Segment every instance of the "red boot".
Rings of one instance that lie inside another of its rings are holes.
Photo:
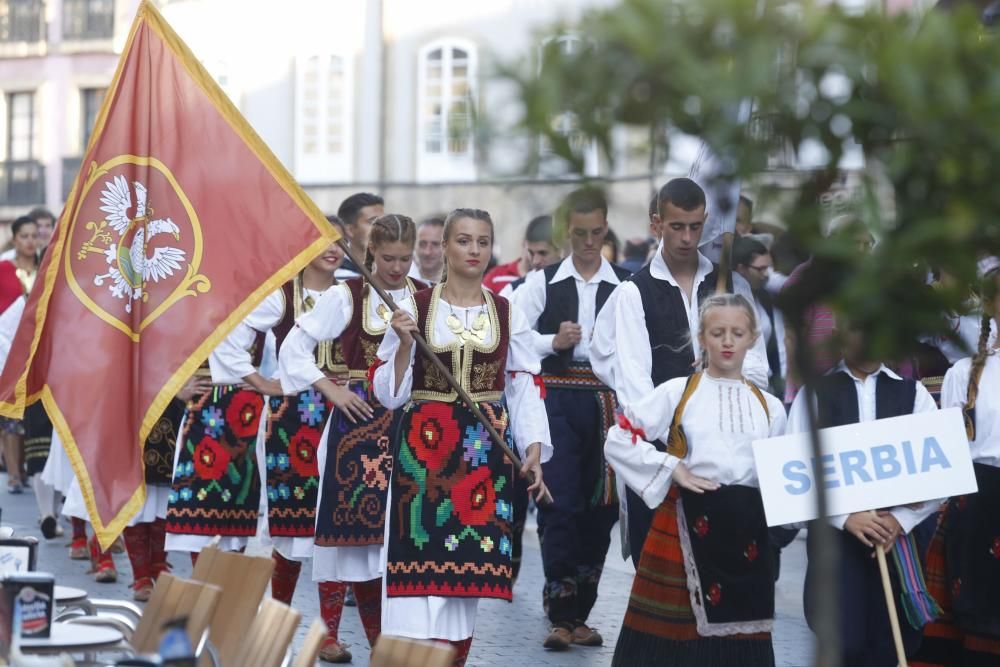
[[[151,523],[142,523],[137,525],[125,528],[123,533],[127,553],[132,567],[134,580],[133,587],[133,596],[136,601],[144,602],[149,600],[153,592],[152,561],[150,535]]]
[[[353,582],[352,586],[357,600],[358,609],[369,644],[373,649],[380,634],[381,628],[381,605],[382,579],[375,579],[367,582]]]
[[[101,552],[96,534],[90,538],[89,544],[92,567],[92,571],[95,575],[95,580],[99,583],[113,583],[117,581],[117,571],[110,550]]]
[[[72,528],[72,540],[70,546],[70,559],[75,560],[88,560],[90,556],[87,542],[86,529],[86,522],[82,519],[73,517],[71,520]]]
[[[328,634],[320,651],[319,658],[323,661],[335,663],[346,663],[351,661],[352,655],[345,645],[338,641],[339,626],[344,606],[344,596],[347,585],[342,582],[330,581],[318,582],[321,617],[327,627]]]
[[[286,559],[275,550],[272,555],[275,565],[271,581],[271,592],[272,598],[290,606],[301,570],[302,562]]]
[[[156,518],[150,527],[151,575],[154,581],[164,572],[170,572],[172,568],[170,564],[167,560],[167,554],[165,549],[166,523],[165,519],[161,518]]]

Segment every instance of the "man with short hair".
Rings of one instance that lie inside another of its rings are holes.
[[[409,277],[433,285],[441,282],[444,266],[443,239],[444,216],[432,216],[420,222],[417,228],[414,260],[411,265]]]
[[[552,216],[543,215],[532,219],[528,224],[522,244],[522,254],[520,258],[506,264],[499,265],[487,273],[482,284],[498,295],[507,284],[515,281],[525,276],[529,271],[541,269],[558,259],[558,252],[552,241]]]
[[[570,257],[528,275],[511,298],[539,334],[534,337],[542,365],[544,396],[554,448],[553,459],[542,466],[556,503],[538,508],[538,526],[546,584],[543,593],[543,604],[552,627],[544,647],[560,651],[572,645],[599,646],[604,642],[600,634],[585,623],[597,599],[597,590],[610,542],[610,533],[619,515],[615,481],[603,456],[603,445],[618,408],[612,390],[596,378],[589,363],[589,344],[596,317],[615,288],[630,274],[603,257],[601,251],[608,230],[606,197],[598,188],[586,187],[570,192],[556,216],[555,243],[570,246]]]
[[[37,207],[29,212],[26,217],[30,218],[36,223],[38,240],[37,245],[37,254],[40,262],[51,240],[53,234],[55,223],[55,216],[47,209],[43,207]],[[0,261],[13,261],[16,255],[16,251],[12,248],[0,253]]]
[[[735,239],[733,246],[733,267],[750,285],[755,299],[759,334],[764,339],[769,369],[769,392],[783,400],[785,385],[784,378],[787,371],[787,360],[784,341],[785,337],[784,323],[781,311],[776,308],[773,297],[766,287],[772,268],[772,258],[764,244],[750,236]]]
[[[375,219],[384,215],[384,201],[381,196],[370,193],[355,193],[344,200],[338,209],[337,214],[344,224],[346,236],[351,250],[358,260],[363,262],[365,255],[370,228]],[[344,259],[341,268],[337,270],[336,275],[337,279],[345,279],[360,276],[360,271],[348,257]]]
[[[674,378],[690,375],[702,353],[697,342],[700,303],[721,286],[725,291],[739,293],[754,305],[751,287],[739,274],[729,271],[720,276],[720,269],[698,251],[706,215],[706,197],[701,187],[690,178],[675,178],[660,189],[657,218],[662,236],[659,250],[648,265],[625,281],[614,293],[598,316],[590,346],[590,359],[596,377],[615,390],[619,403],[634,405],[660,384]],[[627,506],[629,546],[634,562],[638,562],[653,513],[633,491],[627,490]],[[743,375],[760,387],[767,388],[768,370],[763,342],[759,337],[744,361]]]

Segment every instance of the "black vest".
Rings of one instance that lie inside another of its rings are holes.
[[[641,297],[652,357],[651,379],[655,387],[673,378],[687,376],[693,373],[694,353],[689,340],[690,330],[681,290],[667,281],[653,277],[648,264],[631,276],[630,280],[637,286]],[[714,266],[698,287],[696,297],[699,305],[715,292],[719,267]],[[733,293],[733,280],[731,271],[726,278],[726,291]]]
[[[557,334],[561,323],[567,321],[578,322],[579,304],[575,278],[571,276],[555,283],[550,282],[563,262],[559,262],[543,269],[545,279],[546,305],[537,322],[537,331],[542,334]],[[557,375],[565,373],[572,361],[573,349],[569,348],[544,357],[542,361],[542,371],[547,374]],[[595,318],[617,285],[602,280],[598,285],[595,308]],[[612,264],[612,268],[620,282],[626,280],[630,274],[627,270]]]
[[[858,423],[860,420],[855,382],[846,372],[838,371],[823,377],[817,385],[818,424],[820,428],[825,428]],[[876,419],[882,419],[912,414],[916,395],[916,382],[911,379],[896,380],[881,372],[876,381]]]

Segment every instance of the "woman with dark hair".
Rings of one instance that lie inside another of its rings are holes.
[[[552,456],[547,417],[535,378],[541,366],[532,342],[532,332],[524,316],[507,301],[484,288],[482,282],[493,243],[494,229],[488,212],[460,208],[449,215],[444,228],[445,275],[441,284],[420,292],[396,311],[377,355],[381,364],[375,372],[375,394],[383,405],[403,412],[393,445],[394,459],[386,533],[387,547],[382,624],[385,634],[450,642],[458,652],[454,665],[464,665],[470,648],[479,598],[512,599],[512,516],[514,475],[533,473],[535,480],[528,490],[540,498],[547,495],[540,464]],[[507,442],[515,442],[524,462],[520,472],[515,469],[430,360],[415,354],[413,333],[419,332]]]
[[[354,591],[364,629],[372,647],[380,633],[382,556],[388,480],[392,470],[389,442],[397,422],[396,415],[376,401],[371,392],[369,370],[376,361],[375,354],[389,323],[390,309],[362,277],[347,280],[324,293],[311,310],[298,318],[279,350],[279,376],[285,393],[315,394],[314,406],[325,401],[337,408],[322,415],[326,425],[322,436],[316,433],[319,446],[314,463],[319,473],[319,496],[314,498],[315,537],[310,539],[314,578],[319,584],[321,614],[329,632],[319,657],[328,662],[349,662],[353,656],[337,638],[348,584]],[[408,278],[417,230],[409,217],[391,214],[379,217],[371,224],[364,263],[374,281],[396,301],[404,303],[425,284]],[[346,376],[331,378],[322,367],[324,341],[333,341]]]
[[[37,273],[37,224],[32,218],[25,216],[17,219],[12,226],[14,256],[12,260],[0,262],[0,311],[6,311],[17,299],[30,293]],[[16,495],[22,492],[25,480],[22,469],[28,457],[28,475],[42,470],[47,452],[47,444],[44,451],[24,451],[24,421],[0,417],[0,437],[3,441],[3,453],[8,475],[8,491]],[[15,331],[18,322],[13,322]],[[39,457],[41,465],[37,465]]]

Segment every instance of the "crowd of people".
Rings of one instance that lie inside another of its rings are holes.
[[[581,187],[527,224],[519,258],[494,263],[495,222],[483,209],[463,208],[419,221],[389,212],[378,194],[355,193],[328,219],[349,243],[353,261],[334,243],[287,284],[266,298],[214,351],[179,393],[145,443],[147,501],[124,532],[137,601],[148,599],[171,551],[197,555],[215,537],[224,550],[243,550],[254,535],[273,543],[272,597],[290,604],[304,565],[315,584],[328,634],[320,658],[340,664],[353,658],[338,634],[342,611],[352,595],[370,643],[384,634],[446,642],[456,648],[455,666],[464,665],[475,633],[478,599],[511,600],[521,560],[521,536],[530,504],[536,508],[545,585],[538,595],[550,625],[538,638],[547,650],[582,650],[605,643],[591,619],[614,527],[620,520],[636,573],[614,660],[615,665],[774,665],[772,632],[780,550],[805,526],[767,527],[751,447],[754,440],[807,430],[805,395],[793,362],[795,345],[812,345],[817,366],[816,407],[821,426],[836,426],[939,409],[922,379],[944,375],[938,403],[965,409],[979,494],[824,519],[838,529],[838,580],[844,665],[889,666],[897,663],[873,547],[891,548],[894,587],[910,664],[993,665],[1000,657],[1000,537],[1000,515],[990,510],[1000,491],[997,416],[1000,412],[1000,365],[994,352],[1000,305],[1000,270],[983,263],[983,284],[970,293],[971,312],[952,316],[958,338],[926,337],[920,359],[873,359],[863,331],[821,304],[811,307],[801,337],[785,329],[779,292],[809,277],[811,262],[779,228],[754,223],[752,199],[741,196],[729,263],[719,262],[726,241],[704,238],[706,194],[692,179],[676,178],[663,185],[649,201],[649,238],[629,239],[622,250],[609,228],[609,204],[600,188]],[[97,581],[115,580],[114,561],[86,536],[86,509],[59,440],[37,409],[22,421],[1,421],[9,491],[16,494],[31,474],[45,538],[58,535],[57,512],[74,517],[71,558],[92,558]],[[52,229],[52,215],[38,210],[14,223],[14,254],[0,265],[0,339],[9,342]],[[849,238],[865,253],[875,242],[857,217],[835,218],[828,233]],[[806,620],[816,617],[815,574],[809,567],[804,585]],[[494,431],[521,459],[516,468],[490,433]]]

